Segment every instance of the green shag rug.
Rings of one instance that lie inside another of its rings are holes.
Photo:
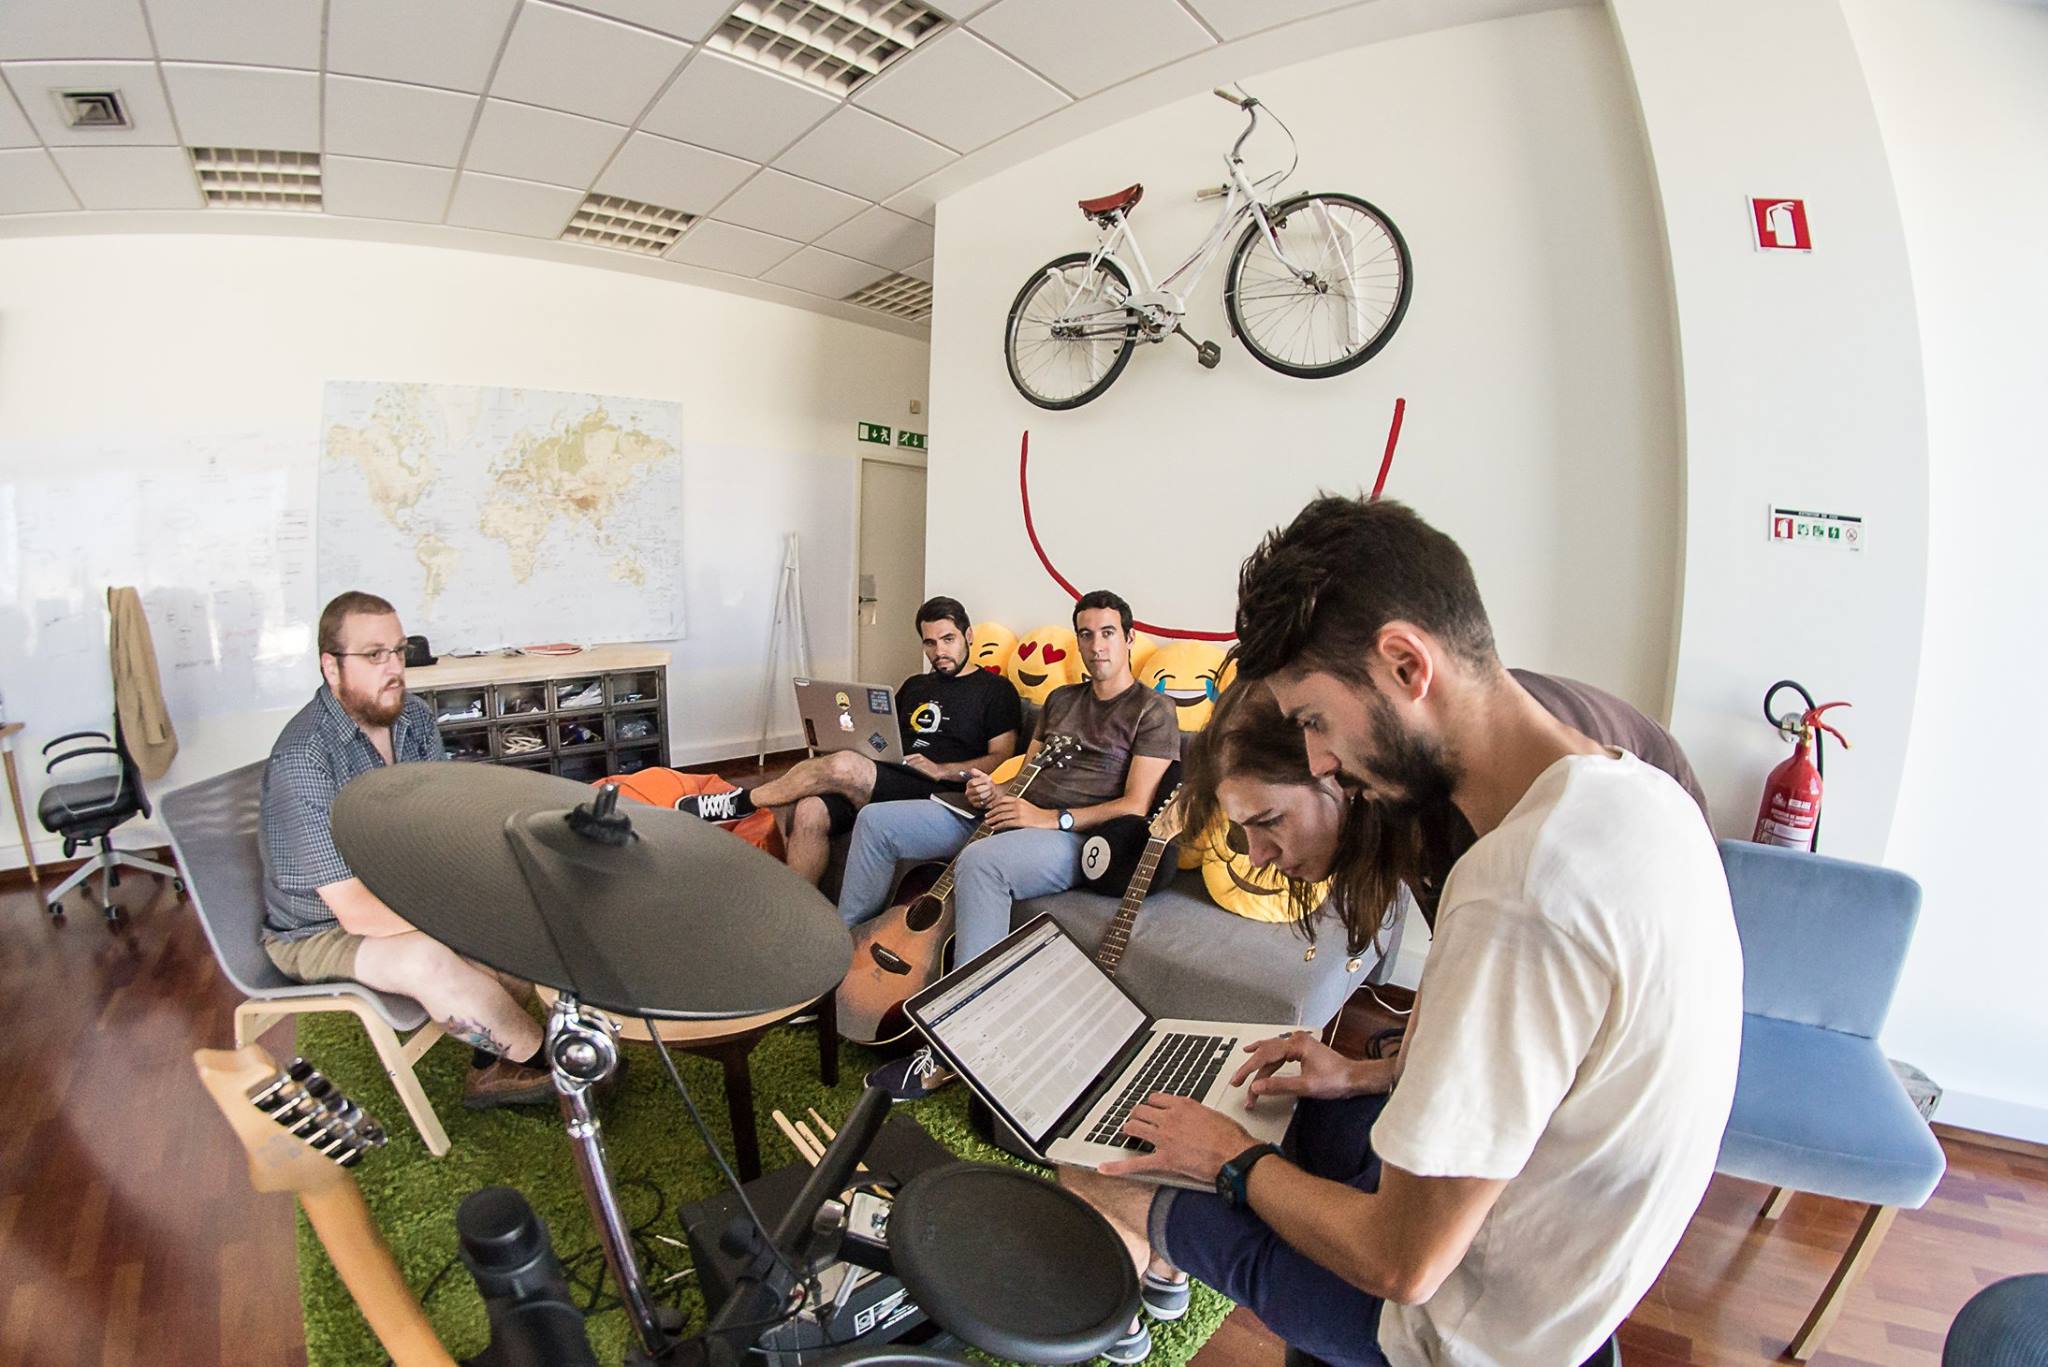
[[[497,1183],[520,1189],[549,1228],[556,1251],[584,1287],[598,1275],[602,1262],[566,1135],[553,1107],[524,1107],[477,1113],[459,1104],[470,1051],[446,1040],[432,1048],[417,1069],[453,1145],[445,1158],[430,1157],[356,1021],[340,1012],[298,1018],[298,1051],[387,1127],[391,1141],[353,1170],[373,1216],[446,1347],[458,1359],[480,1352],[489,1343],[484,1307],[458,1258],[453,1214],[463,1196]],[[725,1188],[653,1049],[628,1043],[626,1077],[601,1109],[607,1148],[629,1222],[680,1240],[676,1210]],[[764,1171],[796,1161],[796,1154],[769,1117],[772,1108],[799,1119],[810,1106],[836,1124],[851,1108],[876,1057],[858,1046],[841,1045],[839,1087],[820,1085],[815,1029],[787,1027],[770,1032],[750,1058]],[[300,1281],[309,1367],[355,1367],[387,1361],[302,1213],[298,1229]],[[1151,1367],[1180,1367],[1214,1333],[1231,1307],[1226,1298],[1198,1282],[1188,1316],[1174,1324],[1155,1324]],[[963,1158],[1016,1164],[1016,1160],[975,1138],[966,1120],[966,1088],[957,1086],[906,1108],[931,1137]],[[671,1051],[700,1110],[729,1161],[732,1153],[721,1069],[714,1062]],[[605,1295],[613,1307],[590,1315],[588,1329],[600,1363],[619,1364],[631,1330],[614,1294]],[[693,1333],[705,1320],[693,1277],[657,1287],[657,1299],[682,1309]],[[687,1265],[684,1250],[649,1239],[655,1266],[642,1268],[655,1284]]]

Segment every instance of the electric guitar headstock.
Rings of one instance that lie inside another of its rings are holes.
[[[388,1142],[384,1129],[305,1060],[297,1058],[281,1072],[264,1049],[253,1044],[234,1051],[200,1050],[193,1055],[200,1078],[247,1150],[252,1186],[261,1191],[313,1192],[351,1183],[344,1170],[357,1164],[365,1152]]]

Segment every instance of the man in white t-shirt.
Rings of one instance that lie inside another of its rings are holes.
[[[1217,1183],[1217,1195],[1151,1188],[1105,1176],[1063,1174],[1122,1229],[1144,1268],[1147,1307],[1169,1318],[1184,1270],[1246,1303],[1289,1344],[1331,1364],[1578,1364],[1597,1350],[1650,1286],[1685,1229],[1711,1175],[1734,1089],[1741,1021],[1741,958],[1722,866],[1696,805],[1670,777],[1621,750],[1602,747],[1553,717],[1502,668],[1469,564],[1457,544],[1399,504],[1322,497],[1264,543],[1242,569],[1238,617],[1240,677],[1265,680],[1305,737],[1310,767],[1391,808],[1448,798],[1479,837],[1447,878],[1408,1040],[1397,1061],[1349,1061],[1303,1033],[1258,1043],[1235,1080],[1258,1096],[1304,1096],[1286,1152],[1256,1145],[1234,1121],[1188,1100],[1160,1095],[1135,1111],[1126,1132],[1156,1147],[1103,1173],[1166,1171]]]

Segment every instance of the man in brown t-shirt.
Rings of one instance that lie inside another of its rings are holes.
[[[977,823],[936,801],[872,804],[859,813],[846,863],[838,907],[847,926],[858,925],[883,911],[900,859],[958,859],[955,868],[955,961],[962,964],[990,948],[1009,932],[1013,901],[1060,892],[1079,882],[1083,831],[1121,816],[1146,814],[1168,765],[1179,755],[1179,732],[1169,700],[1138,685],[1130,669],[1131,608],[1119,595],[1098,589],[1077,600],[1072,621],[1089,680],[1057,690],[1048,699],[1025,763],[1032,763],[1053,734],[1070,736],[1080,747],[1057,765],[1043,769],[1024,795],[1010,795],[977,771],[968,779],[967,798],[993,833],[965,849]],[[867,1079],[901,1100],[920,1099],[951,1080],[927,1049],[876,1069]]]

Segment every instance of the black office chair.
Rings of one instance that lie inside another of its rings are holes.
[[[68,859],[81,847],[98,843],[99,850],[45,897],[50,916],[57,919],[65,913],[62,899],[96,872],[103,874],[99,907],[109,924],[119,924],[120,912],[111,899],[123,866],[154,874],[168,880],[182,898],[185,886],[174,868],[113,847],[111,831],[138,815],[148,817],[152,810],[139,773],[123,742],[118,720],[112,733],[84,731],[64,735],[43,746],[43,755],[72,742],[98,740],[107,744],[78,746],[46,759],[46,776],[68,761],[99,755],[113,756],[118,764],[115,773],[64,783],[55,783],[44,789],[38,803],[38,817],[46,830],[63,838],[63,854]]]

